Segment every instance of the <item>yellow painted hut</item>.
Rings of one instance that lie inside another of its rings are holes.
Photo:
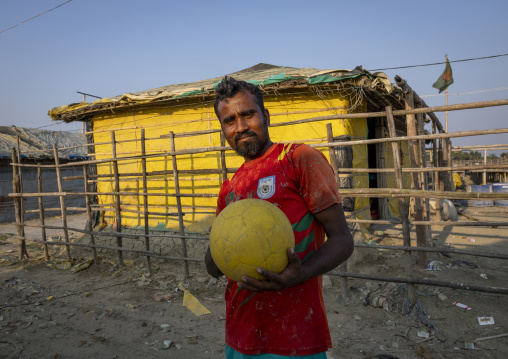
[[[90,156],[98,160],[111,159],[113,154],[112,135],[114,131],[119,178],[122,226],[137,228],[144,226],[143,207],[142,161],[139,157],[142,153],[141,133],[144,129],[147,183],[149,193],[175,194],[170,133],[174,134],[175,151],[195,150],[176,156],[182,208],[186,233],[206,233],[215,215],[216,197],[223,179],[220,151],[213,149],[221,146],[220,126],[213,109],[214,89],[222,77],[190,83],[166,86],[136,93],[54,108],[48,112],[53,120],[69,122],[76,121],[85,122],[90,146]],[[330,115],[383,111],[388,104],[395,109],[404,109],[403,91],[391,82],[384,73],[371,73],[359,67],[353,70],[320,70],[312,68],[296,68],[259,64],[252,67],[229,74],[237,79],[250,82],[260,87],[264,94],[265,106],[271,113],[271,139],[276,142],[300,142],[315,144],[328,142],[326,124],[331,122],[334,140],[355,140],[386,136],[387,131],[381,130],[383,118],[336,119],[327,121],[301,121],[307,119]],[[96,175],[90,176],[99,193],[96,206],[104,223],[115,224],[115,185],[113,179],[114,167],[112,162],[96,163]],[[151,230],[178,230],[177,201],[175,196],[156,195],[147,197],[150,208],[149,225]],[[379,155],[380,145],[354,145],[351,165],[355,168],[394,167],[390,145],[384,146],[386,155]],[[368,198],[357,198],[346,211],[358,218],[371,219],[377,202]],[[377,187],[377,174],[358,173],[348,176],[355,188]],[[230,177],[244,160],[228,149],[225,153],[226,173]],[[393,199],[388,202],[387,216],[399,217],[398,200]],[[397,131],[403,136],[406,132],[405,118],[396,118]],[[386,186],[396,188],[394,175],[386,175]],[[401,143],[403,154],[407,159],[407,143]],[[410,188],[410,178],[405,175],[405,187]],[[319,149],[329,158],[328,147]],[[203,197],[184,197],[199,194]],[[409,161],[404,161],[405,168]]]

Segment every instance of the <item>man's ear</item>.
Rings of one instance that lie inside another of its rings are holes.
[[[264,110],[265,112],[265,117],[266,125],[269,126],[270,124],[270,117],[269,110],[265,108]]]

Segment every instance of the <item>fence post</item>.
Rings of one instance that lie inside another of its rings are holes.
[[[385,168],[385,160],[386,144],[387,143],[383,142],[376,145],[376,168]],[[378,209],[379,219],[384,220],[388,218],[387,198],[378,198]],[[376,138],[385,138],[385,132],[384,119],[379,117],[376,121]],[[386,173],[377,173],[377,188],[387,188],[386,179]]]
[[[410,167],[413,168],[419,167],[418,162],[419,156],[417,148],[417,142],[414,140],[409,140],[408,142],[410,163]],[[420,247],[428,245],[427,244],[426,226],[416,225],[416,231],[417,245]],[[406,115],[407,133],[408,136],[415,136],[417,135],[415,119],[415,115],[410,114]],[[423,221],[423,210],[421,198],[417,197],[414,197],[414,212],[416,221]],[[405,108],[409,110],[414,108],[414,102],[413,91],[411,90],[405,95]],[[418,173],[412,171],[411,175],[412,183],[412,189],[421,190],[420,177]],[[418,252],[417,256],[418,258],[418,263],[421,268],[426,266],[427,257],[426,252]]]
[[[420,168],[427,168],[426,145],[425,140],[419,140],[420,148],[420,155],[421,157]],[[417,114],[418,130],[418,135],[424,135],[424,120],[425,114]],[[430,220],[430,202],[428,196],[424,200],[424,216],[425,220]],[[421,181],[424,190],[429,191],[428,172],[421,172]],[[431,243],[431,228],[428,224],[425,228],[426,243]]]
[[[120,192],[119,177],[118,164],[116,150],[116,141],[115,132],[111,130],[111,134],[112,154],[113,160],[112,162],[114,174],[115,193],[115,205],[116,219],[114,228],[115,232],[121,232],[122,228],[121,223],[121,219]],[[123,258],[123,252],[120,250],[118,250],[118,263],[119,267],[124,265]],[[122,237],[119,235],[117,235],[117,246],[121,248],[122,246]]]
[[[227,178],[227,169],[225,157],[225,151],[223,150],[220,151],[220,155],[222,174],[222,180],[221,185]],[[221,147],[225,147],[225,139],[224,134],[221,130],[220,135],[220,143]]]
[[[337,166],[337,161],[335,151],[335,146],[331,146],[329,149],[329,153],[330,161],[335,177],[336,182],[338,187],[340,187],[340,179]],[[340,277],[341,291],[342,298],[345,299],[349,297],[348,284],[348,280],[346,276]],[[327,142],[334,142],[333,135],[332,124],[328,123],[326,126],[327,130]],[[338,266],[340,271],[347,272],[347,261],[345,261]]]
[[[55,159],[55,166],[57,177],[58,190],[61,194],[59,196],[60,200],[61,210],[62,221],[64,229],[64,238],[66,243],[69,243],[69,238],[66,213],[65,199],[63,194],[63,186],[62,181],[61,170],[59,162],[58,151],[56,143],[53,143],[53,151]],[[66,245],[66,251],[68,260],[72,260],[71,259],[70,245]]]
[[[353,173],[340,173],[340,169],[344,168],[349,169],[353,167],[353,151],[352,146],[335,146],[336,163],[338,171],[339,179],[339,191],[344,188],[345,189],[353,188]],[[355,204],[355,197],[342,197],[342,203],[346,216],[350,215],[354,212]],[[350,141],[350,136],[339,136],[333,140],[346,141]]]
[[[148,197],[147,193],[148,191],[146,169],[146,157],[145,159],[146,152],[145,129],[141,129],[141,155],[143,156],[141,160],[142,166],[142,182],[143,190],[144,196],[143,194],[144,222],[144,234],[146,235],[145,240],[145,247],[146,251],[149,251],[150,245],[150,240],[147,236],[149,233],[149,222],[148,201]],[[147,256],[146,259],[147,267],[150,274],[152,274],[151,267],[150,256]]]
[[[19,190],[20,193],[23,193],[23,184],[22,167],[18,167],[17,170],[18,170]],[[24,224],[24,198],[20,197],[19,201],[21,217],[20,216],[21,222],[21,224]],[[20,141],[20,137],[18,134],[17,139],[17,163],[21,163],[21,150]],[[24,226],[23,228],[23,237],[24,235]]]
[[[171,146],[173,171],[174,177],[175,187],[177,206],[178,212],[179,226],[179,230],[181,237],[182,253],[183,257],[187,257],[187,250],[185,236],[185,231],[183,221],[183,215],[181,202],[178,171],[177,166],[176,155],[174,154],[175,150],[175,138],[174,133],[172,130],[170,133]],[[188,280],[189,276],[189,270],[188,261],[184,261],[185,273],[185,279]]]
[[[400,209],[400,213],[402,222],[404,246],[410,247],[411,245],[409,223],[409,218],[408,203],[404,197],[399,197]],[[400,155],[398,143],[396,141],[392,141],[393,162],[394,162],[395,175],[398,188],[403,190],[403,184]],[[397,137],[393,115],[392,106],[386,107],[387,117],[387,121],[390,137]],[[412,254],[410,250],[405,251],[406,263],[406,269],[410,279],[413,279],[413,269]],[[416,292],[413,285],[408,284],[408,298],[412,306],[416,303]]]
[[[45,228],[45,218],[43,202],[43,198],[42,196],[38,196],[39,215],[40,219],[41,230],[42,240],[45,242],[47,241],[46,231]],[[43,193],[42,178],[42,171],[41,167],[37,167],[38,185],[38,194]],[[44,243],[43,244],[45,260],[48,261],[49,259],[49,254],[48,247],[47,243]],[[40,163],[37,164],[40,165]]]
[[[84,181],[84,185],[85,191],[87,194],[85,196],[87,216],[88,221],[87,224],[88,231],[92,232],[93,230],[93,223],[90,200],[90,195],[88,194],[89,190],[88,179],[88,175],[87,171],[88,171],[87,165],[83,165]],[[90,234],[91,240],[94,259],[94,266],[98,267],[98,260],[97,251],[95,245],[95,238],[94,234]]]
[[[21,211],[21,197],[15,197],[13,198],[15,213],[16,226],[18,238],[18,256],[19,260],[29,257],[26,246],[26,242],[24,236],[24,222],[22,221],[23,215]],[[12,150],[13,176],[13,193],[21,193],[20,188],[20,182],[18,168],[15,164],[19,163],[16,154],[16,150],[13,146]]]

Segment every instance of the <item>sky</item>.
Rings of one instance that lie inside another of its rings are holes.
[[[81,131],[81,123],[53,123],[47,113],[50,108],[83,101],[78,91],[102,97],[109,97],[174,84],[191,82],[225,75],[262,62],[282,66],[324,69],[352,69],[359,65],[368,70],[444,62],[446,53],[450,61],[508,54],[508,0],[468,1],[341,1],[260,0],[254,1],[75,0],[4,0],[0,5],[0,124],[61,131]],[[508,55],[487,59],[452,63],[454,83],[449,88],[449,104],[508,99]],[[508,128],[508,106],[449,112],[448,132],[472,130]],[[394,82],[395,75],[401,76],[431,106],[445,105],[445,100],[432,85],[444,70],[444,64],[382,71]],[[508,133],[452,139],[453,146],[500,144],[508,144]],[[436,113],[441,122],[445,125],[445,113]],[[29,21],[24,21],[56,7],[65,4]]]

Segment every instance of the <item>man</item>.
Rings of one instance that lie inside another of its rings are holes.
[[[277,205],[286,215],[292,224],[295,236],[295,250],[288,249],[289,264],[283,272],[278,274],[259,268],[258,271],[266,280],[243,277],[241,282],[228,281],[225,295],[226,303],[226,357],[235,359],[259,357],[264,359],[288,356],[311,359],[326,358],[326,350],[332,346],[321,291],[321,275],[333,269],[350,256],[353,250],[353,240],[346,223],[333,172],[326,158],[318,151],[304,145],[272,143],[268,131],[270,119],[269,111],[265,109],[261,92],[254,85],[226,76],[216,89],[214,108],[228,143],[240,155],[244,157],[245,162],[230,180],[223,182],[218,199],[217,215],[230,203],[247,198],[260,198]],[[214,278],[222,275],[208,250],[205,256],[207,270]],[[323,241],[326,233],[327,241]]]

